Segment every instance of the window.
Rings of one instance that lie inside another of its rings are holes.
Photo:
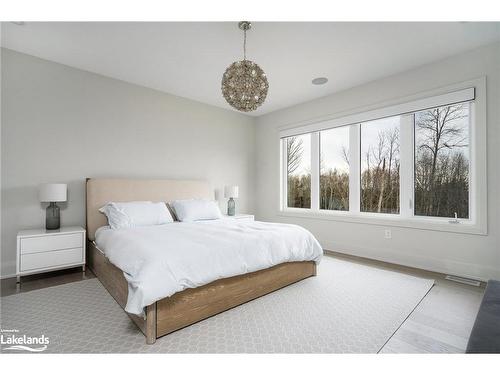
[[[340,127],[320,132],[320,193],[319,197],[320,201],[319,209],[330,210],[339,210],[344,211],[349,210],[349,127]]]
[[[429,109],[415,113],[415,179],[415,215],[445,217],[469,218],[469,104],[465,103]]]
[[[399,140],[400,126],[400,116],[396,116],[361,124],[361,212],[367,212],[388,213],[395,214],[399,213],[399,202],[400,178],[399,174],[400,164],[399,152],[400,144]]]
[[[334,220],[343,220],[472,233],[485,233],[486,227],[486,150],[485,80],[472,81],[481,88],[483,93],[478,102],[475,87],[424,98],[409,102],[281,131],[282,153],[282,208],[284,213],[316,216]],[[458,224],[464,224],[458,230],[450,229]]]
[[[298,208],[311,208],[311,134],[293,136],[285,139],[286,149],[287,196],[287,206]]]

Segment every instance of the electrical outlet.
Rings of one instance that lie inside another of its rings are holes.
[[[392,233],[390,229],[385,229],[384,234],[384,238],[387,239],[391,239],[392,237]]]

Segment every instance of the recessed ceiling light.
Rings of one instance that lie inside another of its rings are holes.
[[[322,85],[327,83],[328,82],[328,78],[324,77],[317,77],[312,80],[312,84],[317,85]]]

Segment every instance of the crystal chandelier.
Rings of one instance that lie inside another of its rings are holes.
[[[228,67],[223,75],[222,82],[222,93],[225,99],[231,106],[240,111],[247,112],[255,110],[265,101],[269,86],[265,72],[255,63],[246,59],[246,33],[251,27],[251,23],[247,21],[243,21],[238,24],[240,29],[244,31],[244,41],[243,45],[244,59],[233,63]]]

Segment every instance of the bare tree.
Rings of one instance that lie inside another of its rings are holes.
[[[387,139],[388,155],[388,166],[387,181],[387,185],[389,189],[387,196],[390,200],[393,196],[394,191],[392,182],[393,170],[393,165],[397,166],[395,171],[399,178],[399,149],[400,145],[399,136],[399,128],[397,127],[392,130],[393,131],[387,130],[385,134]]]
[[[430,214],[438,212],[437,204],[439,206],[439,192],[436,186],[440,185],[438,169],[438,165],[441,154],[446,150],[468,147],[467,135],[464,135],[464,127],[460,125],[460,120],[468,117],[464,104],[462,104],[431,109],[418,113],[416,120],[417,131],[419,132],[417,165],[417,169],[422,172],[417,181],[425,192],[424,197],[425,213]]]
[[[290,176],[300,165],[303,152],[303,140],[297,137],[293,136],[286,139],[287,157],[287,175]]]
[[[343,145],[342,148],[342,157],[348,166],[350,165],[349,156],[349,149],[347,148]]]
[[[399,128],[381,130],[378,134],[377,143],[369,146],[364,155],[365,165],[361,175],[362,189],[362,195],[361,206],[363,211],[374,212],[397,212],[399,208]]]
[[[376,149],[372,150],[374,158],[377,162],[376,173],[376,179],[378,183],[379,189],[379,194],[377,202],[377,212],[382,212],[382,205],[385,189],[385,184],[386,182],[384,177],[386,170],[386,156],[387,152],[386,149],[386,137],[385,132],[380,131],[378,134],[378,144]]]

